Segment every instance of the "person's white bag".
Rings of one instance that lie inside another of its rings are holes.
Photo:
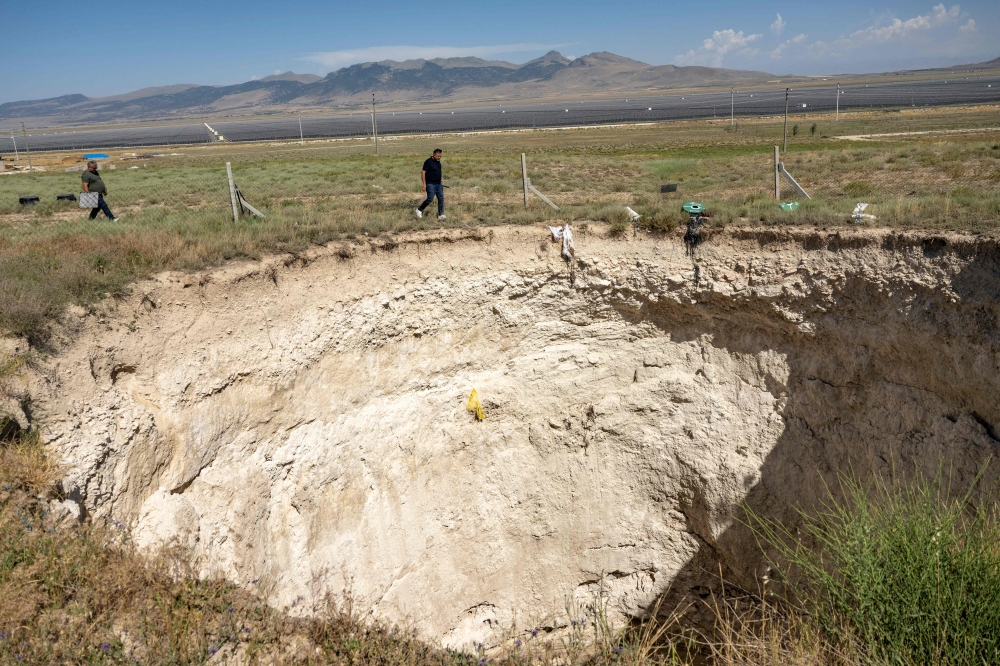
[[[91,209],[99,207],[99,193],[95,192],[81,192],[79,196],[79,208],[84,209]]]

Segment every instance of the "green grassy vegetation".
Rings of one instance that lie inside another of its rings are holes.
[[[935,480],[920,479],[894,488],[885,482],[867,486],[851,476],[842,479],[842,501],[831,501],[817,515],[802,513],[803,525],[794,531],[751,513],[751,523],[761,539],[779,554],[778,570],[784,572],[796,599],[791,608],[814,627],[813,634],[844,654],[852,652],[864,656],[864,661],[879,664],[922,664],[973,665],[1000,663],[1000,517],[1000,504],[990,495],[973,500],[973,489],[956,497],[940,475]]]
[[[85,305],[108,295],[121,295],[132,281],[162,269],[196,269],[234,258],[302,249],[314,243],[435,227],[541,223],[551,221],[605,221],[623,234],[631,224],[622,216],[625,204],[641,213],[640,227],[668,233],[687,220],[679,207],[685,199],[705,202],[715,224],[818,225],[827,227],[852,224],[849,214],[860,200],[870,204],[880,226],[991,231],[1000,223],[1000,134],[923,134],[862,143],[822,137],[856,134],[997,127],[1000,123],[1000,109],[845,114],[838,124],[828,116],[800,120],[818,132],[803,132],[792,140],[783,162],[813,197],[792,214],[779,210],[773,198],[772,146],[781,142],[781,123],[769,119],[739,123],[695,121],[641,127],[388,139],[376,158],[369,142],[351,141],[187,147],[168,157],[114,162],[118,168],[104,170],[111,206],[123,221],[91,220],[72,203],[55,202],[56,194],[79,191],[79,172],[64,173],[58,156],[38,156],[46,172],[0,177],[0,330],[43,342],[47,323],[71,301]],[[433,214],[418,221],[412,211],[420,201],[419,164],[437,146],[444,148],[448,221],[440,223]],[[232,222],[224,162],[231,161],[238,187],[267,217]],[[523,207],[519,153],[527,152],[531,182],[562,208],[557,213],[533,197],[527,210]],[[41,204],[22,207],[16,200],[25,193],[41,196]],[[679,193],[662,197],[660,184],[678,182]],[[802,199],[783,181],[783,200]]]

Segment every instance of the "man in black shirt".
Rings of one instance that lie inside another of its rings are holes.
[[[427,198],[416,211],[417,218],[422,218],[424,209],[431,204],[436,195],[438,202],[438,220],[446,219],[444,212],[441,157],[442,157],[442,149],[435,149],[431,157],[426,160],[423,165],[421,174],[422,188],[427,192]]]

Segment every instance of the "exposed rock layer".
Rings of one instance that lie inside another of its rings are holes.
[[[496,630],[564,623],[566,598],[584,604],[601,590],[623,615],[644,613],[667,589],[701,591],[721,564],[735,580],[751,586],[762,565],[758,550],[734,517],[742,500],[761,513],[788,520],[796,503],[809,507],[849,464],[862,477],[950,465],[956,487],[969,481],[998,446],[998,251],[992,240],[865,233],[731,231],[708,240],[692,261],[677,238],[608,239],[599,233],[577,233],[578,261],[572,269],[539,230],[504,228],[488,232],[418,235],[356,253],[322,248],[308,257],[241,264],[197,275],[166,274],[144,283],[111,313],[75,315],[72,340],[52,359],[46,383],[34,389],[46,436],[69,470],[65,486],[92,516],[130,523],[140,545],[179,541],[204,571],[269,590],[276,604],[307,607],[319,597],[348,589],[375,614],[414,623],[424,634],[457,645],[490,638]],[[487,419],[477,423],[463,407],[474,387],[485,402]]]

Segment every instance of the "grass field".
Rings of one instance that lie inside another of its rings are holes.
[[[786,167],[814,198],[807,202],[783,181],[782,198],[803,204],[795,214],[779,210],[773,197],[773,146],[781,144],[783,126],[776,118],[742,122],[733,128],[727,120],[664,123],[660,125],[391,138],[381,142],[380,156],[373,156],[371,141],[353,140],[201,146],[176,149],[164,157],[131,159],[124,150],[110,153],[115,170],[103,169],[110,206],[124,221],[91,220],[72,203],[56,202],[56,194],[79,192],[79,173],[63,170],[83,163],[79,155],[43,154],[33,159],[45,172],[0,176],[0,330],[41,340],[47,323],[69,302],[85,303],[124,290],[133,280],[165,268],[194,269],[236,257],[255,257],[268,252],[293,251],[330,240],[432,227],[600,220],[626,227],[625,204],[642,214],[638,225],[667,233],[686,219],[679,206],[688,199],[705,202],[715,224],[847,225],[856,202],[869,202],[880,226],[991,231],[1000,220],[1000,107],[965,108],[843,114],[838,124],[828,115],[798,119],[790,128]],[[423,197],[419,189],[419,165],[434,147],[443,147],[448,221],[440,223],[433,214],[418,221],[412,211]],[[233,223],[224,163],[232,162],[237,186],[267,217]],[[561,207],[557,213],[535,198],[524,209],[519,157],[526,152],[531,182]],[[927,131],[866,141],[842,140],[838,136]],[[40,195],[39,205],[20,206],[19,195]],[[678,183],[677,194],[661,196],[660,184]]]

